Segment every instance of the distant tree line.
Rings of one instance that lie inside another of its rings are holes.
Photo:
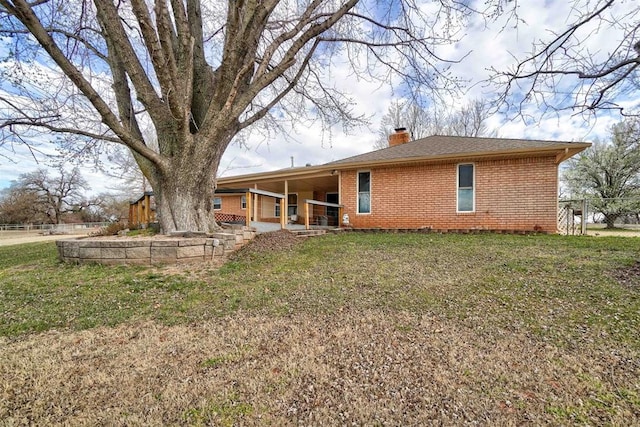
[[[39,169],[22,175],[8,188],[0,191],[0,223],[7,224],[51,224],[93,222],[100,222],[119,219],[126,210],[126,203],[107,195],[92,197],[86,196],[90,188],[77,167],[69,170],[59,166],[54,174],[46,169]]]
[[[489,127],[488,120],[492,114],[489,104],[480,100],[474,100],[462,105],[456,109],[451,110],[435,105],[425,108],[412,101],[396,101],[391,104],[382,119],[378,132],[378,138],[373,148],[379,149],[388,147],[388,137],[397,128],[406,128],[412,140],[419,139],[433,135],[460,136],[476,137],[481,136],[489,137],[497,136],[497,132]]]

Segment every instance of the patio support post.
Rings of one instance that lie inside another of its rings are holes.
[[[134,203],[130,203],[129,208],[129,225],[130,227],[134,226],[137,222],[136,215],[136,206]]]
[[[259,195],[258,194],[254,194],[253,207],[253,215],[254,221],[259,221],[260,219],[258,215],[259,197]],[[255,190],[257,190],[257,184],[255,184],[254,187]]]
[[[246,225],[248,228],[251,224],[251,214],[253,206],[252,201],[252,197],[251,193],[247,191],[245,195],[246,205],[245,209],[246,221]]]
[[[139,200],[137,203],[137,215],[138,223],[139,225],[143,224],[144,221],[143,210],[142,202]]]
[[[286,216],[282,211],[282,207],[286,205],[285,204],[286,198],[281,198],[280,201],[281,206],[280,219],[281,229],[285,229],[286,227]]]
[[[285,228],[287,223],[288,223],[288,180],[284,180],[284,196],[283,202],[281,205],[281,216],[285,218],[284,224],[285,224],[283,228]]]
[[[150,194],[147,193],[149,192],[145,192],[144,197],[144,203],[145,221],[148,225],[151,221],[151,211],[150,207],[151,203]]]
[[[338,228],[342,226],[342,225],[343,208],[339,207],[338,210]]]
[[[310,229],[309,210],[309,203],[305,201],[305,229],[308,230]]]

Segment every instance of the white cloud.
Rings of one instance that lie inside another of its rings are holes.
[[[13,148],[2,147],[0,150],[3,150],[0,157],[0,189],[8,187],[23,174],[29,173],[41,168],[48,169],[51,163],[51,158],[46,155],[53,155],[58,154],[53,151],[51,146],[41,145],[43,152],[30,152],[28,148],[21,144],[14,144]],[[112,189],[120,185],[111,178],[107,177],[94,166],[87,164],[79,164],[78,167],[80,169],[82,177],[86,179],[90,186],[90,194],[95,195],[100,193],[113,192]],[[77,165],[69,164],[69,169]]]
[[[234,145],[228,148],[221,163],[219,172],[226,176],[272,170],[290,167],[292,156],[297,167],[310,163],[315,165],[362,153],[371,150],[377,138],[376,130],[383,114],[393,100],[392,87],[357,79],[345,63],[333,63],[327,72],[336,88],[353,97],[355,111],[371,118],[371,128],[362,127],[347,136],[340,127],[333,128],[330,135],[323,133],[320,123],[289,129],[290,139],[278,135],[267,141],[256,134],[248,139],[250,150]],[[572,2],[557,0],[542,2],[538,0],[520,0],[519,17],[524,21],[515,29],[510,27],[504,19],[485,24],[484,20],[476,18],[466,30],[466,38],[456,45],[438,50],[440,55],[450,58],[458,58],[470,52],[469,56],[460,64],[452,66],[452,72],[475,83],[485,81],[489,75],[487,70],[492,67],[504,70],[514,63],[514,55],[521,58],[531,49],[531,41],[547,37],[549,28],[559,30],[567,25]],[[576,140],[592,140],[596,137],[605,138],[610,125],[620,119],[615,116],[604,115],[588,124],[581,116],[572,116],[570,112],[540,118],[540,111],[534,106],[528,106],[526,112],[535,119],[526,123],[521,120],[507,121],[497,115],[490,120],[493,127],[499,129],[500,137],[517,138],[554,139],[569,141]],[[38,167],[23,148],[15,146],[15,153],[8,154],[16,163],[0,158],[0,187],[6,186],[21,173],[27,172]],[[83,167],[82,173],[90,182],[94,193],[98,193],[117,184],[89,167]],[[470,87],[469,92],[461,99],[450,99],[452,104],[475,98],[485,98],[495,94],[499,87],[477,84]],[[606,46],[610,36],[603,32],[589,40],[593,50],[606,52]],[[485,0],[476,0],[474,6],[483,7]]]

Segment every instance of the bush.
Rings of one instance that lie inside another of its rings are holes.
[[[97,231],[91,234],[91,236],[110,236],[117,235],[120,231],[128,229],[127,224],[123,222],[115,222],[103,227],[102,227]]]

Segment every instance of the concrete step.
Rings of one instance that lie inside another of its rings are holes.
[[[292,230],[291,233],[293,234],[297,237],[309,237],[318,236],[326,234],[326,230],[317,230],[311,229],[313,230]]]

